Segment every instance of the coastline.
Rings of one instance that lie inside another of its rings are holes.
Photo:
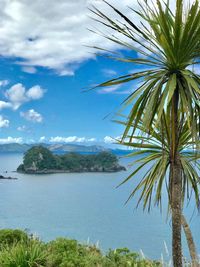
[[[104,170],[106,171],[98,170],[100,171],[96,170],[89,170],[77,171],[61,170],[49,170],[33,171],[16,171],[17,173],[26,174],[49,174],[66,173],[115,173],[123,171],[126,171],[126,168],[122,166],[120,169],[114,170]]]

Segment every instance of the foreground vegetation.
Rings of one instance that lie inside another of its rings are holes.
[[[104,255],[96,246],[80,244],[76,240],[72,240],[64,238],[59,238],[48,243],[45,243],[35,238],[20,230],[3,229],[5,230],[0,230],[0,266],[3,267],[71,267],[146,267],[144,266],[151,267],[161,266],[162,265],[158,262],[143,259],[136,253],[130,252],[127,248],[112,250],[110,250]]]
[[[23,163],[19,166],[17,170],[18,172],[33,173],[45,173],[68,172],[115,172],[120,171],[126,169],[124,167],[119,165],[117,156],[109,152],[105,151],[101,152],[97,154],[88,155],[84,155],[76,153],[70,153],[62,155],[55,155],[48,149],[42,146],[34,146],[25,153]]]

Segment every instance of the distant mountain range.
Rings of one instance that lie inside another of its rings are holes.
[[[90,146],[71,144],[24,144],[13,143],[9,144],[0,144],[0,153],[10,152],[15,153],[23,153],[25,152],[32,147],[37,145],[41,145],[45,147],[46,147],[53,152],[61,152],[59,153],[66,152],[70,152],[89,153],[97,153],[103,151],[111,151],[119,153],[123,153],[123,151],[123,150],[114,149],[114,150],[101,146],[95,145]],[[126,154],[127,152],[126,150],[126,152],[124,151]]]

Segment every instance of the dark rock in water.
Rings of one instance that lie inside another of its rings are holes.
[[[9,177],[5,177],[2,175],[0,175],[0,180],[17,180],[17,178]]]

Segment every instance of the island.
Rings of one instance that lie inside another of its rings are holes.
[[[126,170],[126,168],[120,165],[118,161],[118,157],[115,155],[108,151],[104,151],[97,154],[86,154],[70,153],[58,155],[54,155],[48,148],[41,146],[34,146],[27,151],[24,155],[23,162],[17,169],[17,172],[31,174],[40,174],[59,173],[82,172],[117,172]]]

